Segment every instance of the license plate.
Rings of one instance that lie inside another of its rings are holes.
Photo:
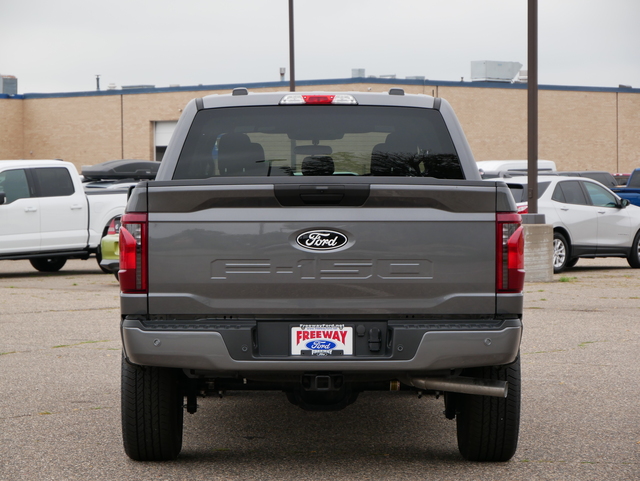
[[[336,324],[304,324],[299,326],[293,326],[291,329],[291,355],[330,356],[348,356],[353,355],[353,327]]]

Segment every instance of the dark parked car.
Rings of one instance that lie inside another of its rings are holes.
[[[560,171],[557,175],[576,177],[586,177],[595,180],[599,182],[608,188],[613,188],[618,187],[618,183],[614,176],[610,173],[605,171]]]
[[[614,173],[613,176],[616,180],[618,184],[618,186],[626,186],[627,182],[631,175],[630,173]]]

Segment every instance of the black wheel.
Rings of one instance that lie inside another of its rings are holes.
[[[463,375],[482,378],[508,381],[508,394],[506,398],[472,395],[457,395],[456,404],[457,437],[459,450],[463,457],[471,461],[494,462],[504,462],[512,458],[516,451],[519,433],[521,389],[520,361],[519,356],[515,363],[507,366],[501,366],[474,368],[463,371]]]
[[[180,384],[180,371],[175,369],[133,365],[127,362],[123,355],[121,382],[121,407],[123,442],[126,454],[132,459],[139,461],[156,461],[173,460],[179,455],[182,445],[183,419],[183,396]]]
[[[53,257],[49,258],[36,258],[30,259],[30,263],[35,269],[41,272],[57,272],[66,264],[67,258],[63,257]]]
[[[570,248],[569,244],[563,234],[558,232],[554,232],[553,247],[553,265],[554,273],[559,273],[563,271],[568,265],[570,252]]]
[[[629,265],[633,268],[640,268],[640,231],[635,235],[634,239],[629,256],[627,258]]]
[[[567,262],[565,267],[567,268],[571,268],[575,266],[578,263],[579,259],[580,258],[576,257],[571,259]]]

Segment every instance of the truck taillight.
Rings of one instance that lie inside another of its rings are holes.
[[[122,293],[147,293],[147,214],[143,213],[129,213],[122,216],[119,235],[120,261],[120,269],[118,273]]]
[[[524,268],[524,237],[521,216],[515,213],[497,213],[496,252],[496,288],[498,293],[516,293],[523,292],[525,273]]]

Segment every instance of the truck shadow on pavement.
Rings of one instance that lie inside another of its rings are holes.
[[[329,462],[341,471],[340,467],[366,466],[385,460],[395,463],[434,461],[465,462],[458,452],[455,421],[449,421],[443,416],[444,402],[428,395],[418,399],[416,393],[374,392],[361,394],[355,403],[339,412],[308,412],[290,404],[283,393],[269,392],[239,393],[221,398],[199,399],[200,410],[193,416],[185,415],[185,433],[182,453],[176,462],[215,462],[216,466],[230,464],[241,470],[244,464],[249,471],[255,470],[258,463],[272,463],[297,458],[304,459],[305,469],[318,468],[318,472],[327,472]]]

